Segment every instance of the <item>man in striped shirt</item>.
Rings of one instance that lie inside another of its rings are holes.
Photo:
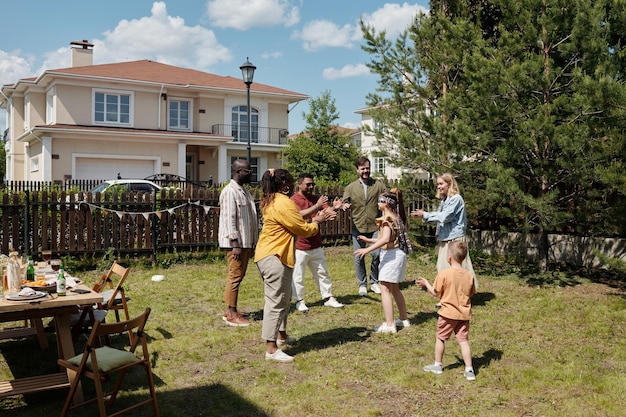
[[[251,325],[249,321],[238,312],[237,305],[239,287],[246,273],[249,260],[253,254],[258,240],[258,218],[254,200],[249,191],[242,186],[250,183],[252,176],[251,165],[245,159],[236,159],[231,166],[232,180],[224,188],[220,194],[219,246],[227,251],[228,269],[228,277],[223,299],[228,307],[222,318],[228,325],[238,327]]]

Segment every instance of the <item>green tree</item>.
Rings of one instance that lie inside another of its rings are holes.
[[[309,113],[303,113],[306,123],[305,131],[290,141],[284,151],[286,159],[284,167],[297,176],[300,172],[307,172],[313,174],[318,181],[324,183],[337,183],[346,184],[354,175],[354,162],[358,156],[356,148],[353,143],[349,132],[337,126],[336,122],[339,117],[334,100],[329,91],[324,91],[320,96],[309,100]]]
[[[394,42],[362,23],[365,42],[364,49],[372,55],[370,70],[380,77],[377,91],[367,97],[375,117],[383,122],[386,130],[376,132],[380,148],[389,153],[396,165],[422,169],[434,173],[449,171],[459,175],[471,218],[497,217],[497,226],[540,234],[538,269],[546,270],[548,258],[548,232],[562,232],[601,235],[624,234],[625,215],[626,93],[624,81],[626,5],[622,0],[587,1],[583,0],[522,0],[515,2],[500,0],[434,1],[430,15],[417,16],[412,26]]]

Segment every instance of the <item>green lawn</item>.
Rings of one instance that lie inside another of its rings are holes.
[[[626,390],[626,294],[622,289],[569,276],[564,285],[529,285],[517,276],[486,276],[479,273],[480,291],[473,299],[474,318],[469,336],[478,380],[470,382],[463,378],[459,347],[453,339],[447,343],[443,375],[426,374],[421,367],[432,362],[436,319],[435,300],[416,286],[407,284],[404,290],[412,326],[392,335],[375,335],[371,329],[383,321],[382,307],[378,295],[358,297],[350,247],[326,247],[336,297],[347,306],[339,310],[323,307],[312,279],[307,274],[306,291],[310,313],[291,312],[288,331],[300,341],[286,351],[297,358],[292,365],[264,361],[264,342],[260,339],[263,286],[255,265],[251,263],[240,297],[240,309],[251,314],[254,323],[248,328],[230,328],[222,322],[223,303],[222,296],[226,266],[223,260],[201,264],[175,265],[167,269],[132,269],[128,280],[131,314],[137,314],[147,306],[153,307],[148,327],[161,416],[566,416],[624,416],[623,394]],[[0,380],[29,373],[54,371],[56,352],[53,334],[49,335],[52,348],[42,354],[34,340],[0,342]],[[1,417],[58,415],[67,391],[61,390],[43,394],[0,400]],[[428,255],[411,257],[408,276],[434,278],[434,267]],[[132,373],[126,390],[118,401],[123,403],[146,391],[140,371]],[[94,404],[73,411],[74,416],[97,416]],[[163,282],[151,282],[150,277],[160,272],[167,277]],[[150,406],[127,415],[150,416]],[[83,385],[88,396],[93,390],[88,379]],[[85,281],[92,282],[98,273],[84,274]]]

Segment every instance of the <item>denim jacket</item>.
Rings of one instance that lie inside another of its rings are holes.
[[[465,206],[464,201],[459,193],[450,197],[444,198],[440,203],[437,212],[425,212],[423,217],[424,221],[437,223],[436,234],[439,241],[446,241],[465,236],[467,223]]]

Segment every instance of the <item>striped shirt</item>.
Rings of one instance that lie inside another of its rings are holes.
[[[220,206],[219,227],[219,245],[223,248],[233,248],[231,240],[237,240],[240,247],[245,248],[255,248],[258,241],[258,218],[254,200],[249,191],[239,185],[235,180],[231,180],[224,188],[220,194],[219,202]]]

